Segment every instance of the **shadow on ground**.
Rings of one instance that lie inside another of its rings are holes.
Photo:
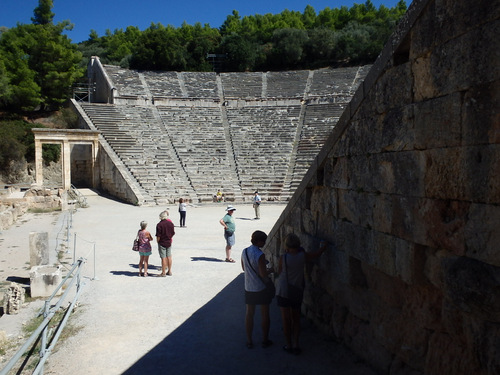
[[[352,354],[339,344],[321,334],[309,323],[304,320],[302,333],[303,353],[298,357],[282,351],[283,340],[279,311],[274,300],[271,306],[271,326],[270,337],[275,343],[267,349],[261,348],[260,309],[258,308],[256,313],[253,338],[256,345],[253,349],[247,349],[244,328],[245,307],[244,302],[244,277],[242,273],[209,302],[197,311],[186,321],[122,374],[164,373],[189,375],[194,374],[274,374],[331,374],[354,375],[374,375],[373,371],[361,363],[356,363]]]

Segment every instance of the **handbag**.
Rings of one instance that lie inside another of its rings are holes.
[[[139,235],[137,234],[136,238],[133,243],[132,250],[135,251],[139,251]]]
[[[302,302],[303,296],[303,289],[293,284],[289,283],[288,278],[288,268],[286,258],[287,258],[287,254],[286,253],[284,257],[285,259],[285,268],[287,287],[287,298],[293,302],[300,303]]]
[[[258,275],[259,279],[262,281],[265,286],[265,288],[266,296],[271,300],[273,299],[276,293],[274,282],[273,282],[269,277],[267,282],[264,282],[264,281],[258,272],[256,272],[251,263],[248,256],[247,249],[248,249],[247,247],[244,251],[249,265],[255,274]]]

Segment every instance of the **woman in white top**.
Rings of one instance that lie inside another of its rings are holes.
[[[245,300],[246,308],[245,323],[247,338],[247,348],[253,348],[253,343],[252,336],[254,315],[256,309],[256,305],[260,305],[261,311],[261,323],[263,336],[262,347],[266,348],[273,344],[268,337],[270,325],[269,306],[274,296],[274,285],[270,290],[267,283],[272,283],[268,276],[273,270],[267,270],[265,256],[261,250],[267,239],[267,235],[261,231],[255,231],[252,235],[251,241],[252,245],[243,250],[241,258],[241,262],[245,278]]]

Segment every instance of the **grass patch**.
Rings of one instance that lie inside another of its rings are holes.
[[[41,346],[41,334],[31,348],[24,353],[15,368],[17,373],[25,373],[25,371],[32,371],[37,365],[40,359],[39,354]],[[58,340],[53,352],[57,351],[58,347],[66,340],[79,332],[84,327],[76,324],[77,320],[76,318],[79,313],[80,309],[76,307],[71,314]],[[66,313],[67,308],[60,308],[54,315],[47,326],[48,332],[47,338],[48,346],[50,346],[54,338],[57,329],[60,325]],[[44,319],[43,314],[32,319],[23,326],[24,339],[19,343],[19,347],[34,333],[43,321]]]

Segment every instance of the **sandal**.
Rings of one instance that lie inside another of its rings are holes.
[[[246,345],[247,348],[249,349],[253,349],[253,343],[247,342]]]
[[[283,345],[283,350],[288,353],[291,354],[293,353],[293,349],[286,345],[284,347]]]
[[[225,262],[235,263],[235,260],[231,258],[227,258],[226,257]]]

